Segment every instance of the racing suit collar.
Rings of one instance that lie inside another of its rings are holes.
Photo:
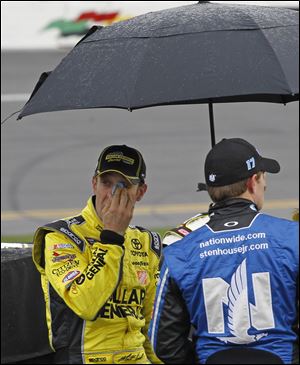
[[[220,202],[214,203],[211,204],[209,208],[209,214],[210,216],[221,215],[229,215],[234,212],[235,216],[238,212],[238,214],[245,214],[249,213],[249,210],[253,212],[258,212],[259,211],[256,205],[253,201],[247,199],[241,198],[230,198]]]

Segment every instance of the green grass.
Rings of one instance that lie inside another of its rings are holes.
[[[33,236],[33,232],[32,234],[18,235],[1,236],[1,242],[7,242],[5,243],[14,242],[19,242],[23,243],[32,242]],[[158,232],[162,237],[165,232],[165,231],[169,229],[169,227],[164,227],[166,228],[151,228],[151,230],[157,232]]]
[[[18,242],[23,243],[32,242],[33,234],[27,234],[25,235],[17,235],[1,236],[1,242],[6,242],[6,243],[10,242],[14,242],[14,243]]]
[[[173,227],[165,227],[163,228],[151,228],[151,230],[160,234],[161,236],[162,238],[164,234],[167,230],[168,230],[172,228]]]

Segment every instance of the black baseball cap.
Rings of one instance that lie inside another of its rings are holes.
[[[137,184],[141,182],[143,183],[146,176],[146,166],[143,158],[140,152],[133,148],[129,147],[125,145],[113,145],[104,149],[99,157],[97,166],[95,171],[97,175],[101,175],[108,172],[115,172],[119,173],[125,177],[131,184]]]
[[[255,147],[245,140],[240,138],[234,138],[226,139],[224,138],[212,148],[206,157],[205,164],[205,173],[206,185],[214,187],[229,185],[248,178],[259,171],[262,171],[272,173],[278,173],[280,170],[280,165],[276,160],[267,158],[261,156]]]

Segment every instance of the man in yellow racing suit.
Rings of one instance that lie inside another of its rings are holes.
[[[154,353],[147,336],[148,325],[150,321],[158,276],[158,267],[161,250],[161,244],[159,235],[139,227],[128,226],[132,216],[135,202],[141,199],[146,190],[145,178],[145,165],[141,154],[135,149],[123,145],[107,147],[100,156],[93,180],[94,195],[88,201],[87,205],[78,216],[55,221],[39,228],[36,232],[34,238],[33,260],[40,273],[46,304],[46,313],[50,345],[56,353],[56,363],[94,364],[115,363],[161,363]],[[123,186],[112,193],[112,187],[121,182]]]

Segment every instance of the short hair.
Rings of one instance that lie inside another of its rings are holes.
[[[207,190],[209,195],[213,202],[219,202],[229,198],[232,198],[237,197],[244,193],[247,189],[247,181],[249,178],[237,182],[229,185],[219,187],[215,187],[207,186]],[[257,172],[257,179],[258,181],[263,173],[264,172],[261,171]]]

